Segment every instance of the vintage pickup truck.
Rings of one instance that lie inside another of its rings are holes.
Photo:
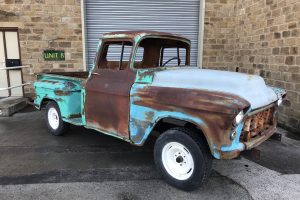
[[[183,37],[171,34],[151,31],[124,31],[105,34],[99,43],[94,64],[90,72],[74,72],[39,74],[34,86],[36,92],[35,105],[38,109],[46,107],[46,121],[50,132],[54,135],[61,135],[67,131],[70,124],[86,127],[123,140],[135,145],[142,146],[151,134],[157,137],[154,148],[154,161],[161,174],[171,185],[184,190],[191,190],[201,185],[210,175],[212,159],[229,159],[237,157],[241,151],[250,149],[258,145],[270,137],[276,130],[277,107],[281,104],[286,94],[284,90],[267,86],[261,76],[233,72],[202,69],[190,66],[190,41]]]

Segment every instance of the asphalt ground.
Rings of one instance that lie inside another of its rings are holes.
[[[213,160],[213,172],[207,183],[195,191],[191,192],[185,192],[172,187],[165,183],[155,169],[153,158],[153,150],[154,140],[150,139],[144,147],[136,147],[125,142],[82,127],[72,126],[68,134],[59,138],[49,134],[44,123],[44,113],[36,110],[30,106],[12,117],[0,119],[0,199],[134,199],[275,199],[300,199],[300,141],[287,137],[288,133],[281,129],[283,136],[282,141],[269,140],[258,147],[260,151],[260,159],[253,159],[248,156],[237,159],[226,161]]]

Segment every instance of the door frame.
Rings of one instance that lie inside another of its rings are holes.
[[[6,41],[5,32],[17,32],[18,47],[19,53],[20,65],[22,66],[21,49],[20,43],[19,28],[17,27],[0,27],[0,32],[4,33],[3,34],[3,41],[4,49],[5,61],[7,58],[7,50],[6,45],[7,47]],[[10,79],[9,70],[7,70],[7,79],[8,87],[10,87]],[[23,71],[21,68],[21,79],[22,83],[24,82],[23,77]],[[8,90],[8,95],[11,96],[11,90]],[[23,86],[22,89],[23,94],[25,93],[24,88]]]

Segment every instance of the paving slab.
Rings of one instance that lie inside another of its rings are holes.
[[[27,98],[19,97],[7,97],[5,98],[0,98],[0,117],[8,117],[21,110],[25,108],[27,104]]]

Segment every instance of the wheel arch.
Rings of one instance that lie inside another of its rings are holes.
[[[182,117],[182,118],[174,116],[175,115],[169,115],[167,116],[162,116],[158,118],[153,122],[155,123],[148,123],[150,124],[148,128],[145,131],[144,135],[139,143],[134,143],[139,146],[143,145],[147,140],[148,140],[149,136],[154,136],[158,137],[160,135],[165,131],[172,128],[178,127],[182,127],[190,129],[197,132],[206,142],[212,154],[212,146],[208,137],[205,130],[206,124],[200,119],[194,120],[187,116],[188,117]]]
[[[53,98],[45,97],[41,99],[39,104],[36,104],[37,108],[40,110],[46,107],[46,105],[50,102],[55,102],[58,106],[61,112],[61,106],[58,100],[57,100]]]
[[[204,129],[205,124],[199,124],[196,122],[190,119],[182,119],[178,118],[171,116],[173,117],[167,117],[161,118],[158,120],[157,121],[153,127],[152,132],[151,130],[150,135],[154,134],[155,132],[159,132],[159,135],[163,133],[163,132],[172,128],[179,127],[183,127],[195,131],[202,137],[203,137],[210,149],[210,147],[208,137]]]

